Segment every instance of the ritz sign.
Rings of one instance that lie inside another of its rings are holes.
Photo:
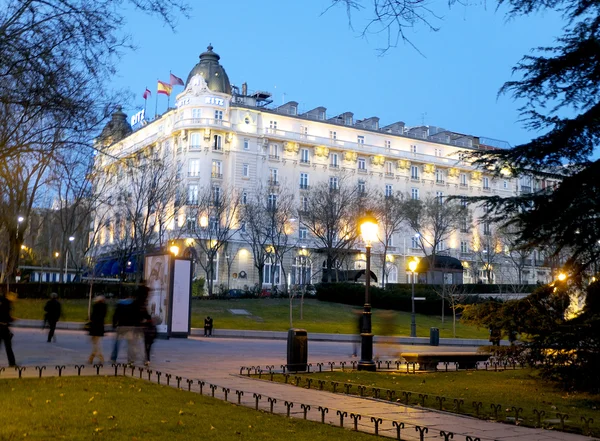
[[[141,125],[144,123],[145,115],[145,110],[143,109],[132,115],[130,122],[132,128],[136,128],[136,127]]]
[[[216,97],[206,97],[205,99],[205,103],[208,104],[222,106],[226,105],[224,99]]]

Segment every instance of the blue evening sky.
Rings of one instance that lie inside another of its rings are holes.
[[[536,135],[525,130],[519,122],[518,108],[522,104],[505,95],[496,97],[503,82],[511,78],[511,68],[533,47],[552,44],[562,27],[560,17],[553,12],[507,21],[503,9],[497,11],[493,0],[466,7],[461,5],[448,8],[446,0],[430,0],[444,19],[435,23],[441,30],[434,32],[421,25],[407,31],[410,39],[421,53],[405,43],[391,49],[382,57],[377,50],[386,44],[383,35],[371,35],[368,39],[360,38],[361,24],[369,12],[357,13],[353,19],[354,30],[350,28],[344,8],[334,8],[322,14],[330,4],[327,0],[289,2],[280,0],[203,2],[191,0],[193,7],[191,20],[180,19],[175,33],[157,20],[138,14],[129,15],[127,29],[132,35],[138,50],[126,55],[119,64],[115,86],[129,89],[135,96],[134,105],[125,106],[129,116],[144,104],[141,96],[146,86],[153,92],[146,109],[149,115],[154,115],[157,79],[168,81],[170,71],[185,80],[208,43],[212,43],[233,84],[239,86],[246,81],[250,91],[262,90],[272,92],[275,105],[290,100],[298,101],[302,111],[319,106],[327,107],[330,117],[351,110],[357,119],[379,115],[381,126],[400,120],[411,126],[426,124],[440,126],[453,131],[508,141],[512,145],[525,142]],[[159,113],[166,109],[166,97],[158,96]],[[182,87],[175,87],[175,94],[182,91]]]

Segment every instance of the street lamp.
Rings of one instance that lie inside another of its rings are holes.
[[[411,315],[410,336],[412,337],[416,337],[416,327],[415,304],[415,273],[417,269],[419,261],[415,257],[415,259],[409,262],[409,269],[412,273],[412,278],[411,276],[412,283],[411,306]]]
[[[359,220],[361,234],[365,243],[366,249],[366,264],[365,277],[366,281],[365,288],[365,302],[363,312],[361,332],[361,359],[358,364],[358,370],[371,371],[376,371],[376,366],[373,357],[373,339],[371,317],[370,292],[369,294],[370,284],[370,260],[371,246],[373,241],[377,240],[377,231],[378,233],[377,219],[373,216],[371,212],[367,212],[365,216]]]
[[[69,248],[69,244],[67,244],[65,255],[64,278],[63,282],[67,282],[68,272],[68,264]],[[71,244],[75,239],[75,237],[70,235],[68,239]]]
[[[172,245],[169,249],[170,251],[176,258],[179,253],[179,247],[176,245]]]

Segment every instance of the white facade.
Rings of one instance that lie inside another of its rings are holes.
[[[104,150],[109,155],[98,155],[96,168],[105,171],[119,158],[130,157],[151,147],[172,158],[187,199],[179,206],[166,226],[167,240],[193,246],[191,238],[186,236],[186,228],[201,220],[190,218],[189,204],[193,204],[195,195],[202,188],[227,185],[235,186],[240,195],[249,194],[260,185],[277,184],[293,189],[299,205],[303,192],[319,182],[328,181],[341,171],[346,171],[357,184],[389,194],[400,191],[411,197],[462,195],[467,196],[491,195],[510,196],[521,190],[517,179],[498,179],[487,175],[461,159],[461,151],[488,147],[481,144],[479,138],[428,127],[405,128],[403,122],[380,128],[378,117],[356,122],[350,112],[331,119],[323,107],[298,115],[297,103],[293,102],[273,109],[258,106],[266,95],[230,94],[211,91],[202,75],[189,77],[185,90],[176,96],[176,107]],[[252,287],[258,279],[250,250],[240,234],[236,234],[227,250],[217,256],[215,286],[223,284],[233,288]],[[321,262],[302,258],[302,251],[314,245],[305,229],[295,225],[289,234],[296,236],[299,252],[290,252],[286,272],[292,284],[310,275],[316,283]],[[407,230],[393,237],[388,266],[390,282],[407,282],[406,260],[422,254],[414,245],[414,233]],[[440,251],[463,261],[472,262],[479,237],[485,237],[484,225],[477,225],[478,213],[473,213],[473,224],[452,234]],[[465,271],[465,283],[476,283],[490,273],[496,283],[512,283],[515,277],[507,258],[499,260],[506,268],[478,274]],[[531,257],[523,284],[549,280],[549,271],[540,258]],[[114,227],[109,222],[99,236],[99,243],[106,252],[110,251]],[[268,285],[284,283],[279,277],[272,281],[270,271],[265,280]],[[360,268],[362,256],[357,254],[355,267]],[[382,272],[374,258],[375,272]],[[196,276],[205,276],[198,266]]]

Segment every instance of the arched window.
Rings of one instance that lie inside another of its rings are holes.
[[[268,257],[266,261],[263,271],[263,285],[279,285],[280,281],[280,264],[274,264],[272,257]]]

